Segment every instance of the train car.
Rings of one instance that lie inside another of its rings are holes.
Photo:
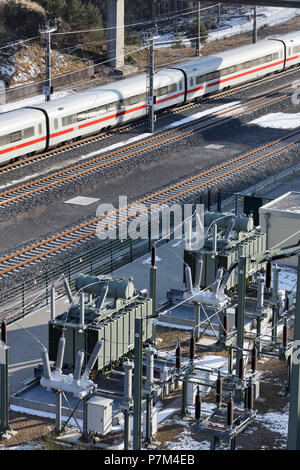
[[[255,44],[238,48],[184,63],[178,66],[186,75],[187,89],[187,101],[212,93],[220,91],[229,87],[234,87],[249,81],[258,79],[268,74],[283,70],[284,68],[284,44],[279,42],[265,40]]]
[[[40,152],[57,146],[63,143],[94,134],[100,131],[142,118],[147,114],[146,98],[148,85],[146,73],[124,79],[49,102],[34,106],[0,114],[0,164],[27,154]],[[190,60],[175,66],[166,68],[155,73],[154,78],[155,112],[178,105],[227,88],[236,86],[300,64],[300,34],[296,32],[280,36],[275,36],[251,45],[241,47],[209,56]]]
[[[102,130],[117,126],[133,120],[137,120],[145,116],[147,111],[146,98],[147,78],[145,74],[122,80],[68,96],[61,99],[39,105],[34,108],[47,113],[49,124],[49,148],[54,147],[64,142],[94,134]],[[182,72],[165,69],[155,74],[154,85],[156,100],[156,110],[177,104],[184,101],[185,92],[184,87],[184,77]]]
[[[300,64],[300,36],[298,32],[292,32],[285,35],[281,35],[268,38],[270,40],[279,42],[283,44],[285,49],[285,68],[296,66]]]
[[[3,164],[16,158],[30,154],[43,152],[47,146],[48,134],[45,114],[37,109],[25,108],[11,111],[0,114],[0,164]]]

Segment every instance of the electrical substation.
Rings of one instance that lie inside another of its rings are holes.
[[[300,450],[300,210],[298,136],[299,107],[297,74],[300,63],[299,21],[293,32],[292,19],[271,19],[260,7],[299,8],[300,0],[226,0],[216,5],[204,2],[150,2],[151,15],[143,20],[148,3],[114,1],[58,7],[56,19],[45,1],[44,26],[38,28],[40,37],[19,40],[17,29],[12,35],[6,18],[3,31],[19,41],[4,46],[2,72],[9,96],[33,98],[38,85],[47,103],[27,102],[1,111],[1,172],[14,177],[3,182],[0,202],[4,229],[1,265],[0,408],[0,451],[12,437],[18,448],[17,430],[9,424],[14,414],[25,416],[22,431],[35,427],[29,415],[43,418],[43,436],[36,428],[25,442],[44,449],[54,444],[65,448],[110,451],[136,451],[179,451],[174,458],[189,450],[279,449]],[[18,61],[30,62],[31,46],[38,47],[40,38],[45,46],[45,74],[31,71],[30,81],[25,72],[19,79]],[[222,4],[239,4],[238,16],[222,11]],[[278,434],[272,429],[278,418],[286,421]],[[60,76],[53,51],[59,63],[70,63]],[[31,123],[31,127],[19,129],[19,122]],[[285,115],[285,124],[278,124],[278,115]],[[7,241],[7,232],[13,228],[15,234]],[[89,20],[89,29],[79,22]],[[70,22],[76,15],[75,31]],[[93,31],[93,42],[85,42]],[[3,7],[3,18],[10,12]]]
[[[114,274],[94,276],[78,273],[73,291],[65,276],[58,297],[54,283],[50,291],[50,316],[48,324],[49,349],[41,348],[41,364],[33,370],[33,376],[11,399],[12,403],[56,413],[56,434],[61,440],[68,439],[67,426],[71,419],[75,420],[78,441],[101,447],[101,438],[112,435],[115,427],[121,427],[123,438],[119,444],[122,448],[135,450],[154,445],[159,422],[159,411],[165,399],[180,394],[180,413],[182,420],[187,420],[198,435],[209,438],[211,450],[225,444],[235,450],[237,437],[256,421],[255,401],[260,397],[261,364],[267,364],[269,359],[275,357],[286,364],[286,385],[282,391],[284,395],[291,394],[293,342],[289,334],[296,314],[300,307],[293,292],[279,288],[280,262],[300,254],[299,243],[269,250],[266,247],[267,234],[254,224],[252,215],[206,211],[204,215],[204,241],[196,248],[188,238],[176,262],[182,275],[183,289],[171,288],[165,292],[164,301],[158,301],[158,285],[157,246],[152,244],[149,272],[149,285],[140,290],[135,288],[134,269],[129,279]],[[158,324],[173,329],[182,328],[189,332],[188,354],[177,339],[173,355],[165,355],[156,332]],[[220,355],[221,365],[209,366],[201,361],[202,353]],[[66,299],[63,312],[57,313],[57,303],[60,296]],[[203,405],[208,396],[215,403],[208,411]]]

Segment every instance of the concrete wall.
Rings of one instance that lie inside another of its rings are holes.
[[[41,94],[43,90],[44,83],[32,83],[32,84],[14,87],[6,91],[6,101],[7,103],[15,101],[36,95]],[[87,69],[71,72],[66,75],[59,77],[52,77],[52,84],[54,91],[60,87],[66,85],[70,85],[73,83],[83,80],[87,80],[95,74],[95,67],[93,66]]]

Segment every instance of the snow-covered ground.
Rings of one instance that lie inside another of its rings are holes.
[[[285,129],[294,129],[300,126],[300,113],[285,113],[279,112],[277,113],[273,113],[267,114],[248,123],[251,124],[255,124],[260,126],[264,128]]]
[[[253,27],[252,8],[248,9],[247,14],[242,14],[236,6],[230,13],[230,17],[228,14],[222,16],[222,25],[217,29],[208,31],[207,41],[212,41],[225,38],[252,31]],[[300,9],[268,7],[257,7],[257,30],[265,26],[274,26],[285,22],[300,14]],[[178,40],[172,32],[168,32],[164,34],[158,35],[154,38],[154,44],[156,48],[169,47],[170,45],[170,41]],[[179,35],[182,44],[187,46],[190,45],[190,41],[182,34]]]
[[[300,14],[300,9],[268,7],[257,7],[257,27],[258,29],[264,26],[274,26],[285,22]],[[227,20],[225,25],[218,30],[209,32],[208,41],[211,41],[228,37],[247,32],[252,31],[253,27],[253,19],[246,16],[244,17],[233,17]],[[249,7],[249,15],[252,15],[252,9]]]

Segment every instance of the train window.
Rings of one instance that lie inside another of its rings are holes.
[[[23,138],[29,138],[33,136],[34,136],[34,127],[29,127],[31,128],[28,128],[24,130],[23,131]]]
[[[62,118],[62,125],[65,126],[72,124],[75,122],[75,115],[68,115],[70,116],[66,116]]]
[[[5,136],[0,136],[0,146],[2,146],[10,144],[11,140],[10,139],[10,135],[3,135]]]
[[[168,87],[166,86],[164,87],[162,87],[157,90],[158,91],[158,95],[156,96],[160,96],[168,94]]]
[[[231,74],[236,72],[236,66],[231,66],[230,68],[229,66],[228,73]]]
[[[182,79],[179,83],[179,90],[182,90],[183,86],[183,84]]]
[[[176,84],[172,84],[168,86],[168,93],[171,93],[177,91],[177,86]]]
[[[206,81],[209,81],[213,79],[213,73],[210,73],[205,76]]]
[[[142,93],[144,94],[140,94],[138,97],[138,102],[144,102],[146,99],[146,93]]]
[[[41,136],[42,132],[42,124],[39,124],[38,127],[38,132]]]
[[[272,60],[272,54],[267,56],[266,55],[265,60],[267,62],[271,62]]]
[[[82,121],[87,119],[87,114],[84,110],[84,112],[77,113],[77,122]]]
[[[20,131],[16,131],[18,132],[15,132],[11,134],[10,135],[10,139],[12,143],[18,141],[22,139],[22,132]]]
[[[193,77],[191,77],[190,80],[190,85],[192,88],[193,84]]]
[[[87,111],[87,118],[93,118],[97,116],[98,109],[96,108],[94,108]]]
[[[133,96],[129,98],[129,104],[132,105],[137,104],[138,102],[138,95],[134,96]]]
[[[117,103],[115,102],[113,103],[109,103],[108,106],[108,111],[115,111],[117,108]]]
[[[272,59],[275,60],[279,58],[279,54],[278,53],[274,53],[273,55],[272,53]]]
[[[197,77],[196,78],[196,84],[199,84],[205,81],[205,77],[203,76],[199,76]]]
[[[107,106],[105,105],[98,108],[98,110],[99,114],[103,114],[107,112]]]
[[[56,117],[54,120],[54,129],[57,130],[58,128],[58,120]]]
[[[296,46],[298,47],[294,47],[293,50],[294,53],[300,52],[300,46]]]

